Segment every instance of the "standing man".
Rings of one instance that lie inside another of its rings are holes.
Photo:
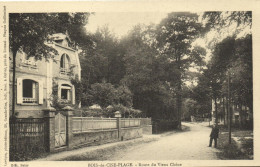
[[[219,132],[219,129],[217,125],[215,123],[212,128],[212,130],[210,136],[210,140],[209,147],[213,146],[212,145],[212,140],[214,140],[214,147],[217,148],[217,140]]]

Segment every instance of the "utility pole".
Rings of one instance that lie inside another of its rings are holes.
[[[229,133],[229,144],[231,144],[231,130],[232,120],[231,109],[230,102],[231,104],[230,100],[231,102],[230,97],[230,72],[228,72],[228,109],[227,107],[228,111],[228,115],[229,121],[228,127]]]

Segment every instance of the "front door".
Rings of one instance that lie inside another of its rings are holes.
[[[60,113],[58,113],[55,117],[55,147],[61,147],[66,145],[66,116],[65,116]]]

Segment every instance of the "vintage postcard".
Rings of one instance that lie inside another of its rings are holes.
[[[7,167],[72,166],[97,167],[166,167],[189,166],[260,166],[259,147],[259,114],[257,106],[259,99],[258,55],[259,35],[260,1],[255,0],[223,1],[190,0],[184,1],[172,1],[84,1],[74,2],[70,1],[44,2],[0,2],[0,33],[1,37],[0,44],[0,76],[1,82],[0,107],[0,166]]]

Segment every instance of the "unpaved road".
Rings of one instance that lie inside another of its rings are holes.
[[[217,149],[208,147],[209,141],[209,136],[211,129],[208,127],[200,125],[202,124],[193,123],[195,124],[189,123],[181,123],[184,125],[189,127],[190,131],[174,133],[160,138],[159,140],[154,142],[142,145],[135,146],[117,153],[112,157],[108,160],[168,160],[216,160],[218,159],[216,155]]]

